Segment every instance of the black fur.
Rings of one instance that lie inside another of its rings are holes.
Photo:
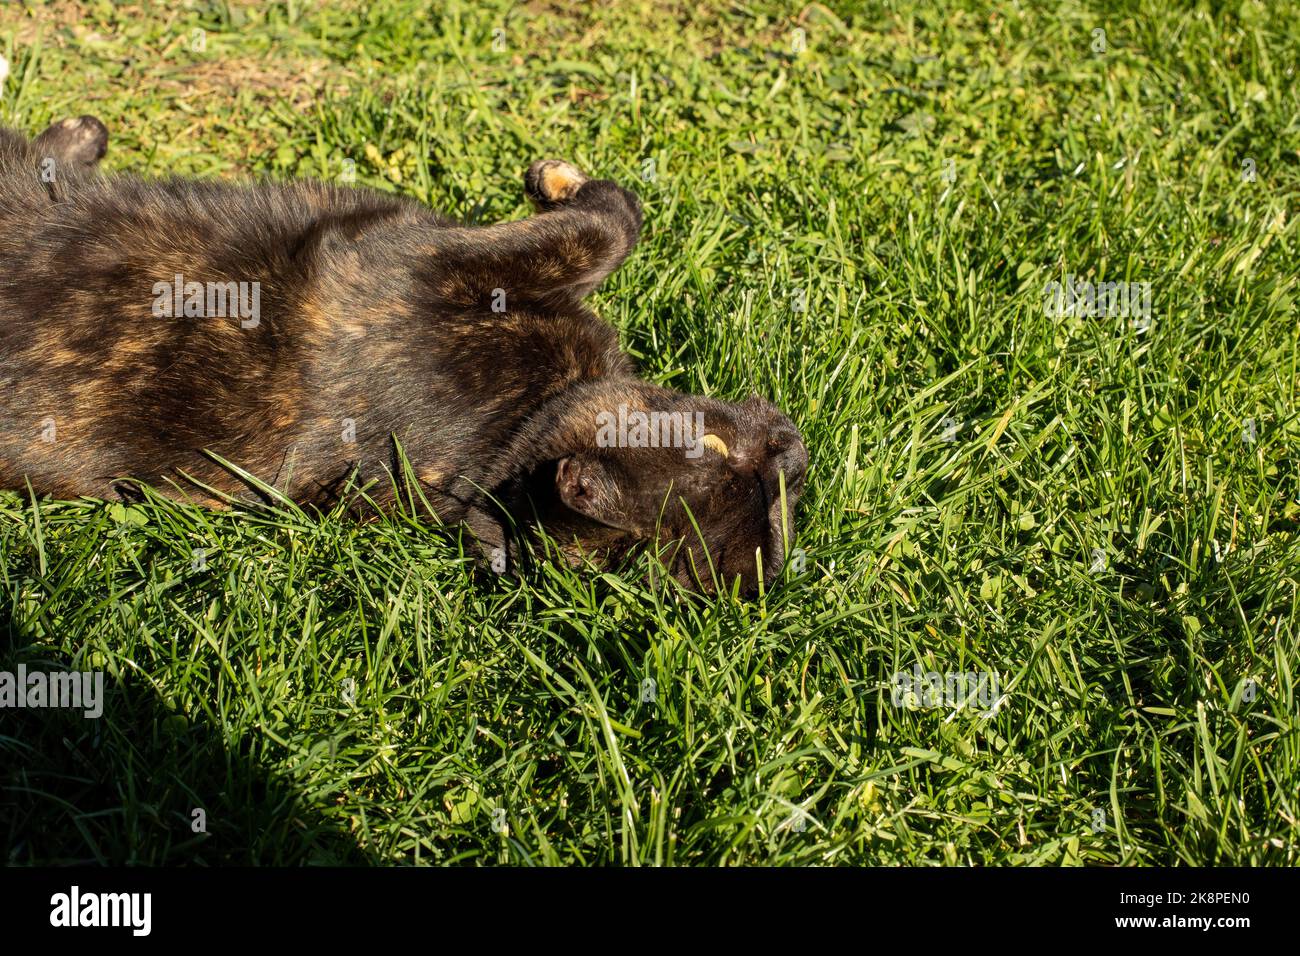
[[[682,395],[639,381],[613,330],[580,302],[633,251],[642,219],[638,198],[612,181],[589,180],[572,166],[552,159],[532,164],[524,185],[539,214],[521,221],[478,227],[460,226],[409,200],[315,182],[249,185],[100,176],[94,169],[108,139],[101,123],[87,117],[54,125],[33,143],[0,128],[0,485],[63,497],[113,497],[134,481],[213,506],[249,493],[248,485],[213,457],[223,458],[300,503],[328,504],[351,478],[379,479],[371,489],[382,507],[402,491],[395,450],[403,449],[424,494],[440,521],[467,524],[490,558],[515,557],[509,529],[539,518],[570,558],[614,559],[641,542],[664,543],[679,579],[712,590],[714,573],[757,587],[756,549],[769,582],[781,567],[808,458],[798,431],[778,409],[756,398],[738,405]],[[601,441],[596,420],[620,407],[703,419],[708,448],[687,428],[688,447],[621,447]],[[178,277],[206,288],[243,283],[257,316],[225,308],[205,293],[198,315],[165,314],[178,300],[158,290]],[[779,510],[782,474],[788,511]]]

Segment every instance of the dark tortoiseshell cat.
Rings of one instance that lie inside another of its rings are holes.
[[[486,555],[515,558],[514,529],[540,522],[573,561],[582,552],[608,563],[643,541],[664,544],[679,581],[712,591],[714,574],[751,592],[780,571],[808,463],[798,430],[777,408],[756,397],[738,405],[683,395],[639,381],[613,330],[580,302],[633,250],[642,221],[638,199],[612,181],[591,180],[567,162],[538,161],[527,171],[524,188],[539,214],[521,221],[469,228],[446,220],[411,200],[316,182],[250,185],[100,176],[94,169],[108,142],[103,124],[86,116],[54,125],[33,142],[0,128],[0,487],[62,497],[117,497],[143,481],[171,496],[216,505],[251,490],[218,456],[303,504],[335,501],[350,477],[381,478],[371,491],[382,506],[403,492],[396,448],[402,448],[437,518],[470,528]]]

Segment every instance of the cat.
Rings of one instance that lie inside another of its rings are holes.
[[[170,497],[216,507],[273,493],[305,505],[328,506],[353,482],[373,481],[367,494],[382,509],[409,498],[448,525],[464,525],[495,570],[515,569],[529,528],[543,527],[568,561],[610,566],[640,545],[655,544],[678,582],[709,593],[738,583],[746,595],[775,582],[794,534],[794,509],[805,483],[809,455],[799,431],[785,414],[757,395],[739,404],[677,393],[639,379],[614,330],[581,301],[631,253],[639,238],[643,210],[634,193],[559,160],[537,160],[526,170],[523,187],[537,214],[517,222],[462,226],[409,199],[315,180],[247,185],[100,174],[109,131],[89,116],[57,122],[33,141],[0,128],[0,487],[62,498],[131,496],[145,483]]]

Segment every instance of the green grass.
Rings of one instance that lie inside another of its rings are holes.
[[[212,177],[338,176],[351,159],[358,182],[415,196],[466,220],[524,216],[520,177],[531,159],[553,155],[637,185],[648,221],[642,246],[594,299],[652,380],[732,400],[756,390],[780,404],[805,432],[813,463],[798,530],[805,566],[759,603],[690,600],[649,586],[638,570],[598,575],[547,567],[520,581],[476,581],[454,536],[402,515],[370,525],[281,511],[216,514],[156,501],[128,507],[0,495],[0,667],[102,668],[111,692],[99,722],[53,711],[6,712],[0,723],[0,819],[11,863],[1020,864],[1298,864],[1300,445],[1297,405],[1300,6],[1293,2],[942,3],[682,4],[375,3],[84,4],[0,9],[0,49],[12,63],[0,120],[34,134],[55,117],[95,112],[112,128],[111,168]],[[1152,283],[1155,316],[1145,332],[1126,319],[1045,316],[1042,288],[1065,274]],[[995,672],[1005,697],[998,710],[894,707],[892,676],[921,670]]]

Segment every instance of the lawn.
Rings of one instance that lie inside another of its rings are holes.
[[[107,167],[155,176],[339,178],[415,197],[470,222],[523,217],[522,171],[549,155],[634,186],[646,209],[643,243],[592,299],[652,381],[735,401],[757,391],[780,405],[804,431],[812,461],[794,561],[761,601],[692,598],[648,580],[643,563],[609,573],[544,566],[517,580],[476,576],[458,535],[401,513],[372,523],[284,508],[215,513],[169,503],[56,502],[0,492],[0,666],[103,671],[104,716],[16,708],[0,715],[0,824],[9,863],[257,864],[1092,865],[1299,863],[1300,769],[1300,420],[1297,416],[1300,4],[1293,2],[822,2],[818,4],[297,2],[4,4],[0,48],[12,67],[0,100],[0,122],[33,134],[61,116],[95,113],[113,131]],[[1054,309],[1048,285],[1072,280],[1145,289],[1150,309]],[[988,700],[930,693],[929,675],[977,674]]]

